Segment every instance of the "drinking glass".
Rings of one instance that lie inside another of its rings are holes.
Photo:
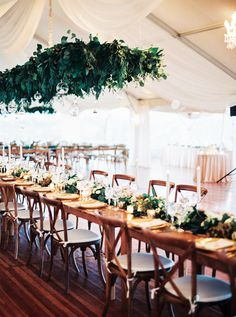
[[[108,185],[105,189],[105,197],[108,201],[108,205],[110,206],[111,204],[111,200],[113,196],[113,188],[109,186]]]

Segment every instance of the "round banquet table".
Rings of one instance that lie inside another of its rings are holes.
[[[221,153],[217,153],[211,154],[201,153],[197,154],[196,160],[195,167],[200,166],[201,174],[201,182],[216,182],[231,170],[231,157],[230,153],[227,153],[223,152]],[[196,174],[196,168],[195,170],[194,180],[195,182],[197,177]],[[227,182],[227,177],[222,180],[222,182]]]
[[[167,166],[171,166],[189,168],[194,168],[195,166],[195,162],[197,153],[199,152],[199,148],[195,147],[188,146],[174,145],[168,145],[163,148],[162,151],[161,159],[162,163],[163,164]]]

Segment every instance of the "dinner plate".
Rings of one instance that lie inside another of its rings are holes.
[[[195,243],[197,248],[201,249],[214,251],[215,250],[222,249],[226,248],[231,247],[235,244],[233,241],[227,239],[221,238],[199,238],[201,239],[197,239]]]
[[[4,181],[14,181],[17,179],[13,177],[2,177],[1,179]]]
[[[79,201],[71,203],[73,206],[73,207],[77,208],[88,209],[97,209],[106,207],[107,205],[106,203],[98,201],[91,199],[92,200],[84,201]]]
[[[170,225],[169,223],[163,220],[159,219],[146,219],[141,218],[137,219],[133,219],[129,221],[129,224],[134,227],[137,227],[145,229],[149,228],[152,229],[157,229],[166,227]]]
[[[16,184],[18,186],[30,186],[34,185],[34,182],[30,181],[17,181]]]
[[[80,195],[76,194],[63,193],[59,194],[61,193],[57,194],[54,196],[56,199],[63,200],[76,200],[80,198]]]
[[[108,205],[106,203],[95,200],[90,200],[86,201],[82,201],[80,202],[80,206],[79,206],[80,208],[89,209],[94,209],[103,208]]]
[[[51,188],[47,187],[33,187],[32,190],[36,192],[50,192],[53,190]]]

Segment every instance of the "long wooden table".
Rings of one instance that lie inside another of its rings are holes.
[[[118,220],[121,222],[125,222],[129,221],[129,215],[123,210],[119,209],[115,210],[112,208],[107,207],[99,209],[84,209],[78,207],[78,201],[69,201],[65,200],[63,203],[65,211],[70,214],[74,215],[77,217],[85,219],[93,223],[100,224],[99,216],[111,218]],[[209,251],[197,249],[197,263],[202,266],[207,266],[220,271],[227,273],[227,269],[218,258],[218,251]],[[164,235],[168,232],[179,238],[186,240],[196,240],[200,236],[194,235],[190,232],[179,232],[168,227],[163,229],[153,230],[156,234],[160,234]],[[131,227],[132,235],[135,239],[146,242],[145,238],[140,231],[136,227]],[[169,246],[167,251],[173,253],[177,255],[180,255],[185,251],[180,248],[172,246]],[[114,241],[115,237],[115,229],[111,227],[109,239],[110,242]],[[124,253],[125,251],[125,241],[122,241],[121,248],[121,252]],[[15,182],[17,186],[23,186],[19,182]],[[106,254],[108,262],[110,260],[109,255],[110,254]],[[46,195],[53,197],[53,193],[51,193]],[[229,248],[229,252],[234,252],[235,252],[235,248],[233,251]],[[236,268],[234,268],[233,272],[236,272]],[[30,187],[27,188],[30,189]]]
[[[64,202],[65,211],[69,213],[87,220],[91,222],[99,224],[99,215],[106,217],[114,218],[119,220],[122,222],[127,222],[128,214],[123,210],[117,210],[106,208],[95,210],[89,210],[73,207],[73,202]],[[217,261],[218,255],[218,251],[210,251],[197,249],[197,263],[202,266],[207,266],[212,268],[227,273],[226,268],[222,265],[220,261]],[[190,232],[171,230],[173,229],[167,227],[163,229],[156,229],[152,231],[156,233],[164,235],[168,232],[179,238],[186,240],[191,240],[195,241],[200,236],[195,235]],[[144,242],[148,242],[139,230],[134,227],[131,228],[132,232],[132,236],[136,239]],[[169,246],[168,252],[171,252],[177,255],[181,255],[185,250],[171,246]],[[125,252],[125,248],[124,244],[121,248],[121,252],[123,253]],[[228,249],[231,250],[231,248]]]

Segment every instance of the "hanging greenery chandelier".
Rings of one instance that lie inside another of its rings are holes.
[[[23,98],[25,111],[30,112],[38,111],[43,112],[53,112],[52,103],[53,98],[61,94],[73,94],[82,98],[87,95],[93,94],[97,99],[105,89],[117,90],[121,89],[129,83],[134,82],[143,87],[146,78],[149,77],[153,79],[166,79],[167,77],[163,63],[163,50],[153,47],[143,50],[137,48],[129,49],[122,40],[115,40],[110,43],[101,43],[97,37],[90,37],[89,42],[86,43],[79,39],[72,33],[68,42],[68,36],[63,36],[60,43],[48,48],[43,49],[38,43],[37,50],[29,60],[23,65],[18,65],[10,70],[0,72],[0,102],[5,103],[7,108],[10,102],[14,101],[18,107],[22,107],[22,100]],[[33,100],[40,101],[35,107],[31,105]],[[70,34],[70,30],[66,33]]]

